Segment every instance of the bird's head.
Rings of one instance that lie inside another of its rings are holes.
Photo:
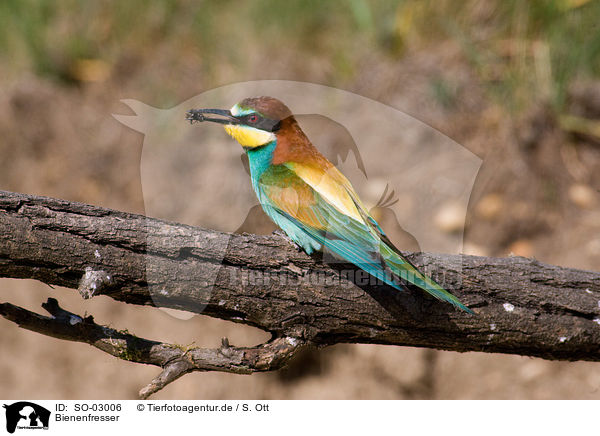
[[[276,140],[277,132],[281,129],[283,121],[291,118],[292,114],[287,106],[275,98],[263,96],[264,97],[247,98],[236,104],[230,110],[216,109],[193,109],[187,112],[187,120],[194,122],[208,121],[223,124],[227,133],[235,139],[246,149],[251,149],[263,146]],[[211,115],[218,115],[219,117],[206,116]]]

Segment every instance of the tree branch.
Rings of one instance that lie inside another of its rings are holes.
[[[226,337],[222,339],[222,346],[218,349],[206,349],[195,347],[186,347],[143,339],[124,331],[120,331],[94,323],[93,316],[83,317],[62,309],[55,298],[49,298],[42,306],[52,317],[43,316],[20,307],[7,303],[0,303],[0,315],[23,328],[60,339],[87,343],[120,359],[163,367],[163,371],[148,385],[140,391],[140,397],[144,399],[156,392],[183,375],[195,371],[221,371],[241,374],[278,369],[305,344],[293,338],[277,338],[256,347],[231,347]]]
[[[292,338],[302,344],[329,345],[342,342],[419,346],[458,351],[485,351],[537,356],[549,359],[600,360],[600,273],[559,267],[520,257],[500,258],[431,254],[405,254],[415,265],[431,274],[478,314],[471,316],[425,295],[421,291],[397,292],[386,286],[366,283],[357,286],[348,278],[369,279],[350,265],[328,263],[300,252],[280,236],[233,235],[66,201],[0,191],[0,277],[32,278],[51,284],[78,289],[84,297],[103,294],[122,302],[180,309],[251,325],[272,333],[274,340],[262,346],[281,344],[282,338]],[[183,364],[177,368],[172,367],[155,380],[157,388],[188,370]],[[224,366],[202,367],[201,370],[231,370],[231,362]],[[278,368],[280,360],[276,359],[259,370]]]

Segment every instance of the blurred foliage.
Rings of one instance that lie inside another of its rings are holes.
[[[273,53],[274,57],[284,49],[301,56],[320,57],[332,63],[334,83],[357,75],[356,60],[364,56],[378,56],[392,62],[411,51],[422,50],[449,40],[457,44],[490,94],[511,109],[521,110],[533,101],[546,101],[559,112],[564,108],[566,88],[571,81],[581,75],[597,76],[600,71],[600,0],[494,0],[457,2],[449,0],[333,0],[325,2],[314,0],[259,0],[244,2],[228,0],[214,1],[160,0],[149,2],[142,0],[114,1],[72,0],[1,0],[0,5],[0,55],[4,75],[17,75],[27,71],[69,83],[106,80],[122,58],[151,56],[163,47],[160,56],[171,56],[174,62],[188,57],[198,70],[209,76],[215,73],[215,66],[226,64],[242,70],[256,53]],[[451,93],[442,77],[432,85],[444,106],[451,106]]]

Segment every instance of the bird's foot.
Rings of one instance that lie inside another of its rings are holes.
[[[290,238],[284,231],[280,229],[273,230],[273,234],[277,235],[281,237],[287,241],[293,246],[295,247],[298,252],[303,251],[303,247],[302,247]]]

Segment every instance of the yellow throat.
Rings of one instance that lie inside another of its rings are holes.
[[[226,132],[236,140],[242,147],[249,148],[253,148],[261,146],[273,141],[277,138],[274,133],[254,128],[249,126],[228,124],[224,126]]]

